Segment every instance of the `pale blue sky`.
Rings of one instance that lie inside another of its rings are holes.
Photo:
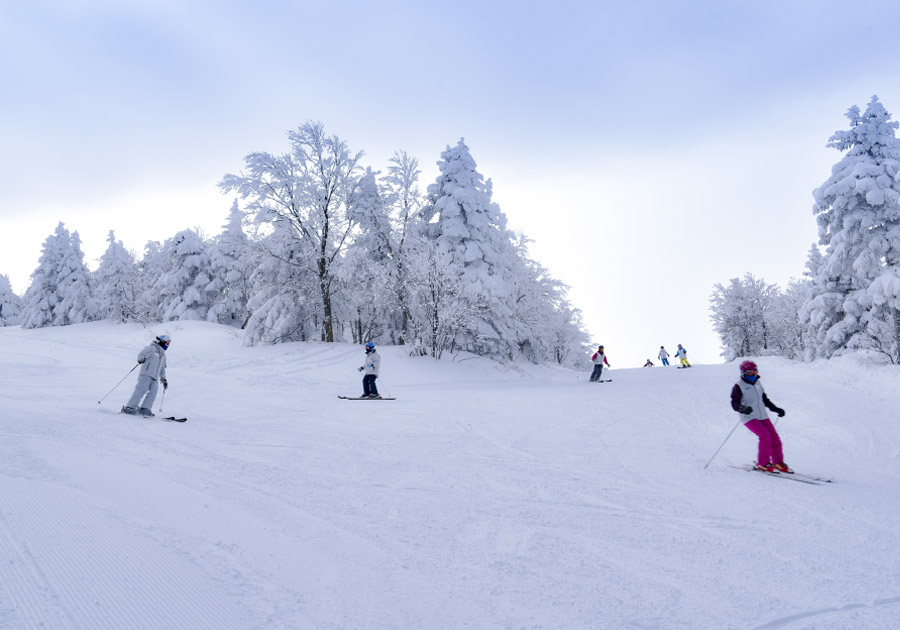
[[[241,169],[243,156],[252,150],[285,151],[287,131],[312,118],[348,141],[378,170],[396,149],[406,149],[423,163],[423,188],[434,179],[440,151],[464,136],[483,174],[493,179],[495,198],[514,226],[536,240],[532,253],[572,288],[571,296],[597,341],[606,344],[613,365],[639,365],[659,347],[684,343],[698,362],[720,361],[707,314],[712,285],[748,271],[778,284],[802,273],[808,247],[816,237],[811,191],[825,180],[840,155],[823,147],[830,134],[847,126],[842,113],[877,93],[889,111],[900,114],[899,5],[892,2],[452,2],[140,2],[91,0],[0,2],[0,268],[22,292],[37,262],[41,244],[60,220],[79,232],[91,267],[102,253],[109,228],[133,250],[192,226],[218,234],[231,204],[214,186],[224,173]]]

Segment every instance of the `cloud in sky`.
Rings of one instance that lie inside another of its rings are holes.
[[[4,149],[0,154],[0,268],[21,292],[37,262],[41,244],[60,219],[80,233],[88,260],[100,258],[110,228],[134,250],[191,226],[217,234],[231,204],[214,187],[224,173],[238,171],[250,150],[285,151],[287,131],[312,118],[366,153],[365,162],[382,169],[395,149],[406,149],[423,163],[423,188],[436,176],[435,164],[443,148],[464,136],[484,176],[494,179],[495,197],[515,227],[534,239],[533,254],[569,285],[591,331],[624,364],[640,364],[655,346],[684,342],[701,362],[719,359],[707,312],[712,285],[749,272],[781,285],[800,274],[814,233],[811,191],[825,180],[840,154],[823,146],[832,132],[846,127],[845,110],[878,94],[890,112],[900,113],[895,26],[900,8],[889,2],[838,3],[744,2],[547,3],[462,1],[450,4],[411,2],[138,2],[38,0],[0,5],[0,132]]]

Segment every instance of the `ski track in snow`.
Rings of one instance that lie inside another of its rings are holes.
[[[18,611],[16,628],[120,628],[202,627],[209,622],[223,628],[243,627],[234,621],[235,611],[226,597],[202,587],[196,571],[184,564],[139,523],[125,522],[105,506],[95,505],[80,493],[64,486],[2,475],[0,479],[0,516],[3,526],[0,535],[0,581],[11,605]],[[24,588],[33,583],[37,588]]]
[[[868,625],[867,614],[869,610],[884,606],[897,607],[897,612],[893,612],[894,618],[900,618],[900,597],[895,597],[875,601],[870,604],[854,603],[796,614],[755,627],[751,630],[801,630],[811,628],[823,630],[846,628],[869,628],[880,627],[876,619],[875,625]]]
[[[702,467],[738,420],[727,400],[736,375],[734,366],[610,370],[613,383],[588,384],[588,372],[496,364],[482,360],[452,362],[408,357],[404,348],[384,348],[380,390],[393,390],[399,399],[376,405],[350,405],[334,395],[360,392],[361,347],[315,343],[243,348],[233,331],[209,324],[178,322],[147,328],[101,324],[34,331],[0,328],[0,436],[6,452],[0,462],[0,628],[198,629],[217,628],[708,628],[782,630],[890,627],[898,613],[897,486],[896,377],[831,363],[814,368],[761,358],[767,392],[789,414],[778,422],[788,461],[800,471],[839,477],[834,485],[785,484],[728,467],[754,458],[756,438],[739,426],[708,470]],[[133,355],[160,331],[173,335],[164,414],[190,417],[185,425],[116,414],[134,384],[133,373],[100,407],[95,402],[132,368]]]

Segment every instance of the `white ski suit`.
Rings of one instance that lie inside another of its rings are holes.
[[[166,360],[165,351],[159,343],[152,343],[143,349],[137,356],[138,362],[142,364],[134,391],[126,406],[136,409],[143,408],[150,409],[156,397],[160,381],[166,381]]]

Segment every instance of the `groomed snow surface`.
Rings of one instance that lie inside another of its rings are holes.
[[[778,424],[788,461],[798,471],[835,477],[833,485],[809,485],[732,468],[755,459],[756,437],[740,426],[707,470],[704,465],[739,419],[729,408],[729,392],[739,373],[735,364],[610,371],[612,383],[588,384],[588,373],[524,365],[504,366],[473,357],[439,360],[409,357],[402,347],[383,347],[379,388],[397,401],[338,401],[337,394],[360,394],[363,349],[349,344],[297,343],[247,349],[233,330],[212,324],[175,322],[146,328],[102,323],[32,330],[0,328],[0,629],[133,629],[456,628],[767,629],[887,629],[900,627],[900,369],[849,358],[810,365],[765,358],[758,361],[769,396],[788,413]],[[96,402],[129,372],[138,351],[163,331],[173,336],[163,414],[190,417],[184,425],[116,414],[134,387],[136,370],[102,403]]]

